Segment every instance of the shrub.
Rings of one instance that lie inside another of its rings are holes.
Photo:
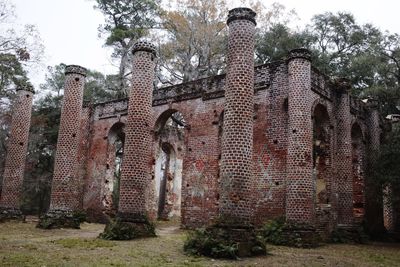
[[[282,217],[277,219],[271,220],[265,223],[263,227],[259,230],[266,243],[267,242],[276,245],[295,247],[310,248],[318,246],[321,240],[320,236],[316,233],[314,228],[306,224],[299,224],[291,222],[286,221],[284,217]]]
[[[203,255],[215,258],[224,258],[237,259],[237,245],[232,242],[225,240],[220,239],[216,236],[210,235],[206,229],[197,229],[189,234],[184,244],[184,251],[192,255]]]
[[[334,230],[331,234],[331,241],[334,243],[359,243],[364,244],[368,242],[369,238],[367,234],[365,233],[364,228],[361,226],[354,229],[338,228]]]
[[[106,225],[104,232],[99,235],[99,238],[107,240],[129,240],[137,238],[146,237],[156,237],[154,224],[147,220],[143,223],[137,223],[120,221],[122,220],[118,218],[111,221]]]
[[[266,251],[264,243],[252,233],[252,229],[249,229],[248,240],[240,241],[236,241],[233,234],[237,229],[224,228],[216,226],[205,229],[197,229],[189,234],[184,244],[184,251],[189,254],[194,255],[202,255],[214,258],[219,258],[236,259],[243,256],[248,256],[265,255]]]

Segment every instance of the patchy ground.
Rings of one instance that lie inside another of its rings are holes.
[[[200,257],[191,257],[184,254],[182,249],[185,236],[185,231],[180,230],[174,225],[170,223],[159,223],[158,228],[158,237],[131,241],[104,241],[96,238],[103,229],[105,225],[95,224],[83,224],[81,230],[62,229],[58,230],[47,230],[35,229],[35,222],[23,223],[14,223],[0,224],[0,266],[400,266],[400,244],[372,243],[368,245],[328,245],[315,249],[297,249],[268,245],[269,256],[233,261],[223,261]]]

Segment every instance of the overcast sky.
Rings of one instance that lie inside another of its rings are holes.
[[[112,66],[110,59],[110,51],[103,47],[104,41],[98,38],[97,28],[104,20],[103,14],[93,8],[95,1],[91,0],[12,0],[16,7],[19,24],[33,24],[37,25],[45,46],[46,58],[44,63],[51,66],[61,63],[76,64],[106,73],[116,72],[116,68]],[[299,25],[308,23],[313,15],[329,11],[347,11],[352,12],[359,23],[371,23],[377,26],[382,30],[388,30],[392,32],[400,33],[400,21],[399,17],[400,5],[400,0],[331,0],[327,1],[321,0],[282,0],[278,1],[261,1],[266,4],[278,2],[290,9],[295,9],[300,19]],[[35,87],[43,81],[44,69],[32,76]],[[231,4],[230,9],[239,5]],[[227,1],[232,3],[237,1]]]

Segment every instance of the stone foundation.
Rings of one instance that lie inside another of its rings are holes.
[[[19,209],[7,208],[0,208],[0,224],[1,222],[12,221],[24,221],[25,217]]]
[[[84,221],[84,217],[83,213],[77,212],[58,210],[53,210],[40,217],[40,220],[38,224],[37,223],[37,228],[48,229],[71,228],[76,229],[80,229],[80,223]]]
[[[308,226],[295,225],[291,225],[283,229],[282,235],[284,239],[290,240],[294,241],[289,246],[299,247],[304,248],[313,248],[318,247],[321,241],[321,238],[314,227]]]

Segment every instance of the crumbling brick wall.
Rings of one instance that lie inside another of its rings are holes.
[[[162,117],[177,111],[182,115],[185,121],[184,134],[183,158],[181,219],[184,226],[190,228],[208,224],[217,215],[220,193],[218,188],[219,184],[221,121],[225,99],[224,94],[225,74],[156,90],[153,93],[153,134],[155,135],[157,122]],[[286,61],[283,61],[256,67],[253,123],[254,144],[253,159],[253,171],[255,179],[254,192],[254,204],[255,222],[260,223],[266,220],[285,215],[286,210],[285,203],[287,196],[286,180],[287,172],[288,134],[289,107],[288,102],[288,70]],[[128,100],[123,100],[97,104],[92,107],[90,142],[85,182],[84,207],[96,218],[101,217],[102,210],[101,193],[107,168],[108,135],[111,128],[115,123],[126,121],[126,116]],[[311,84],[309,102],[309,118],[311,124],[313,108],[318,104],[325,106],[329,116],[331,133],[330,148],[331,158],[336,153],[337,141],[337,130],[335,117],[334,90],[328,79],[313,69],[311,73]],[[331,166],[331,173],[327,179],[327,190],[330,200],[329,208],[316,208],[314,222],[324,228],[332,228],[337,218],[337,167],[332,159]],[[348,119],[353,122],[357,117],[361,124],[365,124],[363,114],[367,111],[359,102],[352,100]],[[315,205],[316,196],[311,195],[312,205]],[[311,165],[312,156],[311,151],[309,157]],[[153,161],[157,158],[154,152]],[[312,182],[312,175],[308,179]],[[320,219],[318,214],[322,214]],[[312,139],[311,127],[310,134]]]
[[[252,206],[254,214],[254,222],[258,224],[269,219],[287,215],[288,209],[287,202],[298,205],[292,211],[294,215],[293,220],[306,221],[315,225],[319,231],[330,231],[337,225],[339,212],[343,212],[338,204],[339,187],[337,155],[343,132],[338,125],[344,121],[337,114],[344,116],[349,131],[356,120],[359,125],[362,133],[361,143],[364,144],[371,128],[367,120],[368,109],[364,104],[354,98],[349,98],[347,112],[339,113],[337,104],[338,94],[334,83],[313,68],[308,68],[309,80],[298,96],[300,102],[304,104],[303,119],[292,120],[304,129],[303,134],[309,141],[305,144],[304,159],[307,164],[307,175],[302,173],[307,185],[307,196],[302,203],[296,197],[300,192],[295,187],[288,189],[288,173],[295,176],[301,171],[288,162],[289,153],[293,153],[292,160],[296,159],[299,144],[293,138],[293,130],[289,126],[290,113],[293,117],[300,112],[296,101],[290,100],[289,87],[289,72],[287,60],[256,67],[254,73],[253,150],[253,169],[254,181],[252,192],[254,199]],[[159,122],[177,111],[184,117],[185,125],[182,130],[183,138],[180,148],[182,149],[181,220],[183,226],[190,228],[208,224],[217,216],[221,194],[219,187],[220,180],[221,138],[223,127],[225,92],[225,74],[154,90],[151,128],[153,137],[152,163],[156,161],[157,134]],[[90,129],[88,139],[84,144],[89,144],[85,172],[81,172],[84,177],[84,186],[83,207],[94,220],[104,221],[107,216],[104,215],[105,209],[103,202],[105,179],[110,171],[110,150],[109,137],[110,129],[117,123],[126,123],[128,100],[123,99],[94,105],[90,107]],[[324,127],[329,133],[329,154],[325,160],[324,179],[326,183],[326,202],[323,206],[317,201],[316,177],[313,176],[313,116],[316,105],[322,106],[329,118]],[[352,217],[354,212],[353,199],[363,206],[363,180],[366,149],[359,150],[364,160],[359,173],[354,172],[351,158],[353,151],[351,145],[348,162],[351,187],[357,177],[357,193],[350,191],[351,196],[345,213]],[[150,214],[157,214],[157,200],[153,200],[148,209]],[[151,185],[154,195],[157,189],[154,180]],[[303,71],[301,64],[296,67],[299,72]],[[293,150],[288,149],[291,141]],[[362,220],[362,216],[358,215],[358,221]],[[178,145],[172,144],[176,150]],[[298,85],[293,81],[292,86]]]

